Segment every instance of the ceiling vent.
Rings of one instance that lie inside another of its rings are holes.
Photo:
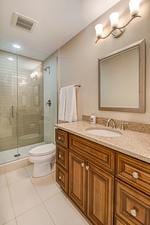
[[[17,13],[13,13],[12,18],[12,25],[18,28],[20,28],[29,32],[32,32],[35,28],[36,24],[37,26],[37,21],[33,20],[34,19],[29,18]]]

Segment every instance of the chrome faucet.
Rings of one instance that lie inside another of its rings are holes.
[[[106,127],[110,127],[110,124],[113,124],[111,126],[112,128],[116,128],[116,121],[115,120],[111,118],[112,119],[108,119],[106,125]]]

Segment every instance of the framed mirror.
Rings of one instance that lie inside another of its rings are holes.
[[[145,69],[146,56],[145,47],[145,39],[135,43],[125,48],[111,54],[104,58],[98,60],[98,92],[99,106],[99,110],[110,111],[130,112],[143,113],[145,112],[145,82],[146,78]]]

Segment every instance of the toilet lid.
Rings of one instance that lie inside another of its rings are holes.
[[[32,155],[39,156],[51,154],[55,152],[56,146],[53,144],[43,144],[45,145],[41,145],[30,150],[30,154]]]

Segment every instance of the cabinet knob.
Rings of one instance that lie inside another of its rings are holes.
[[[81,167],[84,168],[84,163],[85,162],[81,163]]]
[[[61,176],[57,177],[60,179],[58,180],[61,180]]]
[[[61,154],[59,154],[58,157],[59,159],[62,158]]]
[[[58,140],[61,140],[61,138],[62,137],[58,136]]]
[[[139,173],[137,172],[133,172],[132,175],[133,178],[138,179],[139,177]]]
[[[89,166],[87,164],[86,168],[87,172],[89,170]]]
[[[132,209],[130,212],[130,214],[134,217],[138,216],[137,215],[137,213],[136,209]]]

